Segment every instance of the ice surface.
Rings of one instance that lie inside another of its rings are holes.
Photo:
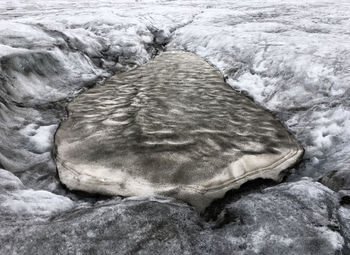
[[[199,211],[205,208],[215,199],[223,197],[228,190],[239,187],[248,181],[260,178],[269,178],[278,181],[282,180],[285,170],[294,166],[303,155],[303,149],[287,131],[270,113],[259,107],[246,97],[236,92],[225,83],[220,73],[201,58],[188,52],[173,51],[162,53],[147,64],[136,69],[110,78],[104,85],[96,86],[73,100],[68,106],[68,118],[61,123],[55,135],[55,156],[60,180],[70,189],[110,195],[159,195],[175,197],[183,200],[196,207]]]
[[[157,52],[165,49],[188,50],[206,59],[223,74],[230,85],[243,93],[249,94],[257,103],[271,110],[295,135],[306,150],[303,164],[289,177],[289,181],[299,180],[302,176],[317,177],[331,170],[349,170],[350,158],[349,129],[350,107],[349,103],[350,65],[350,4],[348,0],[308,0],[224,1],[216,2],[203,0],[183,1],[158,1],[66,0],[2,0],[0,7],[0,167],[16,175],[24,185],[23,190],[42,190],[72,197],[77,204],[85,203],[85,198],[78,197],[66,191],[57,181],[56,168],[50,152],[53,146],[52,139],[56,127],[65,117],[64,107],[69,100],[86,88],[117,72],[129,70],[152,59]],[[200,253],[199,246],[205,247],[209,242],[223,253],[231,248],[246,254],[254,252],[280,254],[292,240],[300,240],[292,243],[303,254],[307,253],[307,245],[315,242],[328,244],[319,253],[329,254],[336,253],[335,247],[349,248],[349,228],[346,224],[346,205],[339,212],[339,223],[333,220],[321,221],[323,225],[312,231],[303,225],[302,217],[291,220],[280,218],[280,222],[289,226],[284,237],[279,231],[277,236],[266,227],[261,230],[244,227],[235,216],[240,210],[238,206],[222,223],[228,234],[233,232],[231,221],[242,227],[240,236],[215,237],[210,231],[203,230],[200,235],[205,242],[183,233],[184,238],[176,237],[179,230],[165,224],[164,232],[175,234],[168,247],[175,247],[185,252]],[[180,224],[185,216],[196,222],[188,232],[201,228],[195,215],[174,205],[169,205],[170,211],[174,213],[172,224]],[[281,211],[276,211],[272,203],[264,204],[271,219],[294,208],[301,209],[298,202],[281,204]],[[62,199],[43,193],[28,192],[32,202],[40,198],[48,203]],[[2,249],[8,245],[12,247],[30,247],[9,242],[10,226],[2,229]],[[293,226],[305,230],[305,239],[293,239]],[[18,190],[8,190],[1,199],[24,197]],[[241,237],[257,230],[257,243]],[[17,220],[17,213],[12,211],[8,216],[15,225],[23,227]],[[318,206],[326,205],[332,211],[337,205],[321,199]],[[254,195],[257,201],[262,201],[267,195],[259,192]],[[290,193],[285,199],[292,197],[297,201],[303,196]],[[147,243],[158,251],[162,250],[154,245],[150,236]],[[261,235],[269,246],[261,247]],[[38,234],[39,228],[32,225],[32,233]],[[53,206],[45,212],[61,211]],[[265,220],[256,218],[256,227]],[[244,239],[237,247],[230,245]],[[131,219],[136,215],[143,216],[130,211]],[[147,226],[151,229],[162,221]],[[28,208],[36,208],[31,201]],[[148,219],[152,212],[148,206]],[[311,210],[307,217],[314,217]],[[198,247],[192,251],[186,247]],[[206,253],[214,253],[209,247]],[[79,216],[84,219],[85,211]],[[177,245],[182,242],[189,246]],[[313,203],[311,199],[305,207]],[[343,236],[344,246],[339,236]],[[40,218],[33,215],[32,220]]]
[[[337,157],[337,153],[346,149],[344,145],[350,137],[348,133],[349,107],[346,102],[349,95],[350,70],[349,62],[350,52],[348,47],[350,40],[349,31],[350,23],[347,17],[349,12],[349,3],[342,3],[337,1],[331,9],[326,3],[309,1],[303,5],[297,5],[293,2],[285,1],[274,6],[255,2],[254,8],[249,8],[244,5],[235,9],[215,9],[206,11],[197,16],[194,22],[176,31],[168,48],[182,48],[196,53],[205,58],[216,66],[227,76],[227,80],[233,87],[250,95],[260,104],[275,112],[296,135],[307,149],[305,157],[307,166],[301,169],[297,174],[312,176],[317,176],[329,167],[326,162],[336,162],[336,168],[344,168],[349,162],[349,157],[345,155],[342,160]]]
[[[0,222],[4,227],[0,229],[1,252],[6,253],[55,254],[58,250],[62,255],[71,252],[83,254],[95,253],[114,254],[133,254],[139,252],[145,254],[229,254],[233,252],[241,254],[342,254],[343,245],[346,242],[342,236],[347,229],[345,223],[343,229],[338,229],[337,214],[338,201],[335,193],[322,185],[309,180],[284,184],[242,197],[226,203],[225,210],[219,214],[216,220],[207,222],[200,218],[198,214],[186,205],[174,200],[157,198],[112,199],[94,204],[81,204],[75,207],[73,211],[63,213],[53,218],[33,223],[33,219],[16,223],[14,219],[7,219],[1,214]],[[341,212],[344,220],[348,218],[346,209],[342,207]],[[308,194],[309,188],[319,195],[315,197]],[[293,191],[296,184],[303,192]],[[309,203],[313,203],[313,208],[309,208]],[[9,236],[16,236],[15,240]],[[302,196],[304,201],[299,201]]]

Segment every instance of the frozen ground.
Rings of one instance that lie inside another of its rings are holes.
[[[350,84],[350,4],[349,0],[265,1],[196,1],[102,1],[5,0],[0,2],[0,169],[0,222],[0,254],[63,253],[118,253],[125,254],[146,253],[211,254],[215,253],[262,254],[348,254],[350,233],[348,197],[342,188],[336,189],[329,181],[315,182],[319,177],[331,171],[341,172],[343,177],[332,181],[337,182],[349,179],[350,149]],[[302,144],[306,150],[303,163],[288,177],[286,183],[267,188],[267,183],[254,183],[238,194],[232,192],[212,206],[204,216],[199,216],[187,205],[173,200],[159,199],[110,199],[71,193],[61,186],[56,175],[56,167],[51,155],[54,131],[65,116],[65,106],[68,100],[96,82],[101,83],[112,74],[128,70],[147,62],[160,50],[186,50],[198,54],[220,70],[225,76],[229,84],[278,116]]]

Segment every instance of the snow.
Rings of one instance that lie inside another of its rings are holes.
[[[31,143],[32,141],[33,145],[33,148],[39,153],[49,152],[52,148],[53,135],[56,130],[58,125],[40,126],[39,126],[35,124],[28,124],[24,129],[20,130],[20,133],[24,135],[29,137]]]
[[[0,175],[1,179],[0,188],[1,192],[0,197],[0,211],[7,214],[30,215],[44,216],[48,216],[74,208],[74,203],[69,198],[51,193],[51,192],[40,190],[25,189],[23,185],[20,180],[11,173],[5,170],[0,169]]]
[[[37,191],[28,189],[30,190],[16,191],[12,193],[11,192],[11,196],[1,203],[1,207],[11,213],[11,212],[20,214],[24,214],[48,216],[54,214],[68,210],[73,208],[73,202],[68,198],[62,196],[56,195],[50,192],[42,190]]]

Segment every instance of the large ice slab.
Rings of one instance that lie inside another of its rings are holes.
[[[55,136],[57,167],[61,181],[70,189],[97,193],[127,196],[140,195],[162,195],[175,197],[188,202],[201,211],[214,199],[223,196],[227,190],[236,188],[249,180],[258,178],[281,179],[282,172],[297,162],[303,153],[303,149],[274,117],[267,111],[259,107],[246,97],[236,92],[225,83],[220,73],[201,58],[193,54],[184,52],[165,52],[149,63],[131,71],[112,77],[103,85],[98,85],[79,96],[68,105],[69,116],[60,126]]]

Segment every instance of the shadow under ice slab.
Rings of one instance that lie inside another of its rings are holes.
[[[170,196],[186,201],[201,211],[215,199],[223,196],[229,190],[238,187],[249,180],[260,178],[266,178],[278,181],[283,177],[282,171],[294,165],[303,154],[303,149],[272,114],[256,105],[251,100],[235,91],[225,83],[220,73],[201,58],[191,53],[183,52],[165,52],[150,62],[134,70],[112,77],[103,85],[98,85],[79,96],[68,105],[69,116],[60,126],[55,136],[56,158],[60,180],[70,189],[112,195],[132,196],[159,195]]]

